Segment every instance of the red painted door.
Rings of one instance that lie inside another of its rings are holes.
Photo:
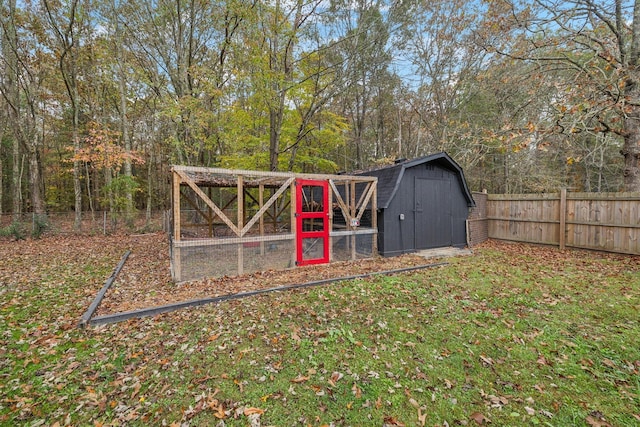
[[[296,184],[296,260],[298,265],[320,264],[329,262],[329,228],[328,181],[297,179]]]

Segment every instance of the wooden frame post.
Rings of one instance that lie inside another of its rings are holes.
[[[264,203],[264,184],[260,183],[258,189],[259,193],[258,197],[259,201],[259,210],[262,210]],[[265,232],[264,223],[264,215],[260,215],[259,222],[259,233],[262,238]],[[265,248],[264,241],[260,241],[260,254],[264,256]]]
[[[333,189],[334,185],[332,180],[329,180],[329,185],[327,186],[328,196],[328,225],[329,231],[333,230],[333,221],[334,217],[333,212]],[[333,251],[333,237],[329,236],[328,240],[329,250],[329,262],[332,262],[334,260]]]
[[[375,256],[378,254],[378,244],[377,211],[377,180],[374,185],[373,193],[371,199],[371,223],[372,227],[375,231],[372,242],[372,255]]]
[[[296,181],[292,180],[290,187],[290,229],[292,233],[295,233],[296,227],[296,214],[297,210],[296,199]],[[291,255],[291,265],[295,267],[296,262],[298,247],[297,239],[294,239],[294,249]]]
[[[566,228],[567,194],[567,188],[562,188],[560,194],[559,231],[559,249],[563,251],[566,247]]]
[[[244,204],[245,200],[244,193],[244,181],[242,175],[238,175],[237,180],[237,226],[240,231],[244,226]],[[244,246],[242,243],[238,243],[238,247],[237,251],[238,257],[238,275],[242,275],[244,271]]]
[[[181,235],[180,224],[181,220],[180,216],[181,212],[180,205],[180,201],[181,197],[180,192],[180,177],[177,173],[173,172],[172,175],[172,183],[173,187],[172,191],[173,197],[173,236],[174,240],[179,241]]]
[[[181,178],[176,172],[172,172],[172,192],[173,198],[172,202],[173,216],[173,242],[180,241],[181,237],[181,230],[180,226],[181,222],[181,210],[180,208],[181,194],[180,190]],[[173,268],[173,277],[175,281],[181,281],[182,274],[181,273],[181,266],[182,262],[181,257],[181,251],[179,247],[174,246],[172,252],[172,257],[171,264]]]
[[[349,214],[350,218],[355,218],[357,214],[356,197],[356,183],[352,180],[350,184],[351,189],[349,201],[349,209],[350,213]],[[356,248],[357,238],[354,233],[351,237],[351,259],[356,261],[357,257],[357,252]],[[349,224],[348,230],[353,230],[356,228]]]

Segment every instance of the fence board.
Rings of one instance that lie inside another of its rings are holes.
[[[489,238],[598,250],[632,254],[640,254],[640,193],[568,193],[567,192],[529,195],[489,194],[487,201],[488,234]]]

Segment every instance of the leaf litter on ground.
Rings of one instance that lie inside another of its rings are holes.
[[[640,306],[640,258],[490,241],[475,249],[475,256],[451,260],[451,265],[427,271],[358,280],[317,288],[271,294],[80,331],[75,327],[79,318],[127,248],[133,252],[104,307],[105,312],[178,299],[224,292],[330,274],[356,275],[366,263],[327,266],[325,270],[298,269],[281,273],[266,272],[244,278],[207,280],[190,287],[171,283],[168,270],[168,249],[164,234],[140,236],[48,237],[38,241],[0,242],[0,292],[0,425],[217,425],[221,420],[226,425],[403,425],[536,424],[632,425],[640,417],[637,383],[640,362],[637,313]],[[388,259],[377,262],[389,267]]]

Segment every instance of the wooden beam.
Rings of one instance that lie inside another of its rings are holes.
[[[211,201],[208,197],[191,179],[179,170],[175,172],[180,176],[181,180],[194,190],[201,198],[232,231],[237,235],[239,235],[239,229],[222,211],[215,203]]]
[[[356,213],[356,185],[355,181],[350,181],[350,190],[351,192],[350,197],[350,201],[349,205],[351,218],[355,217]],[[355,261],[357,256],[356,245],[357,241],[356,240],[356,235],[351,235],[351,259]],[[348,229],[351,230],[355,228],[348,223]]]
[[[296,200],[297,196],[296,191],[296,183],[295,178],[290,184],[290,227],[291,233],[295,235],[294,242],[294,249],[292,252],[291,266],[295,266],[297,261],[298,244],[299,244],[297,236],[296,227],[296,215],[297,211]]]
[[[566,228],[567,194],[567,189],[563,188],[561,191],[560,198],[559,226],[559,249],[564,250],[566,246],[565,241],[566,243]]]
[[[360,209],[357,215],[357,220],[361,220],[362,217],[368,203],[371,198],[375,192],[376,187],[375,183],[369,183],[368,186],[363,193],[364,197],[366,193],[366,197],[363,199],[362,196],[359,202],[360,204]]]
[[[245,202],[244,193],[244,179],[243,175],[237,175],[237,193],[238,197],[237,210],[237,219],[238,229],[242,230],[243,226],[244,212],[244,200]],[[243,245],[239,244],[237,249],[238,257],[238,275],[243,274],[244,270],[244,252]],[[242,237],[242,231],[240,231],[236,234],[240,237]]]
[[[244,236],[257,221],[262,217],[264,213],[279,197],[281,195],[287,190],[291,183],[295,181],[295,178],[289,178],[276,192],[266,203],[253,217],[243,228],[241,231],[240,237]]]
[[[172,192],[173,228],[174,233],[173,238],[173,244],[180,242],[181,238],[181,193],[180,189],[181,181],[181,177],[178,173],[174,172],[172,174]],[[175,246],[171,252],[172,260],[171,258],[172,275],[174,280],[179,281],[181,280],[181,249]]]
[[[329,234],[333,229],[333,216],[334,218],[333,211],[333,195],[334,191],[330,188],[328,196],[328,205],[327,209],[328,213],[328,224]],[[329,251],[329,262],[332,262],[334,257],[333,254],[333,239],[330,235],[328,239]]]
[[[191,206],[201,215],[206,219],[208,223],[212,222],[213,221],[213,217],[207,212],[202,211],[195,201],[194,201],[187,195],[181,192],[181,197],[183,197],[188,203]]]
[[[172,175],[172,194],[173,198],[172,202],[173,216],[173,226],[174,236],[173,234],[174,241],[179,241],[181,235],[180,224],[181,220],[180,215],[181,211],[180,206],[181,194],[180,187],[181,181],[181,177],[178,173],[174,172]]]
[[[207,174],[234,175],[242,175],[246,177],[252,177],[282,178],[287,179],[292,177],[301,179],[320,180],[324,180],[333,179],[337,182],[370,182],[376,178],[364,175],[346,175],[324,174],[292,173],[294,172],[272,172],[230,169],[216,168],[197,167],[178,165],[173,165],[172,170],[180,172],[187,172]]]
[[[372,227],[375,231],[372,242],[372,255],[375,256],[378,254],[378,243],[377,239],[378,235],[377,218],[377,180],[374,186],[373,194],[371,200],[371,214],[372,216],[371,221]]]
[[[205,239],[185,240],[175,243],[173,247],[178,247],[182,248],[187,247],[214,247],[234,244],[253,243],[262,241],[267,242],[294,240],[295,236],[293,233],[282,233],[284,234],[272,235],[266,235],[262,237],[257,236],[253,237],[235,237],[212,239]]]
[[[258,190],[258,195],[259,209],[262,210],[264,203],[264,184],[260,183]],[[259,222],[259,234],[262,238],[265,233],[264,219],[264,215],[260,215]],[[261,241],[260,246],[260,255],[264,255],[265,251],[264,241]],[[265,211],[265,213],[268,213],[268,207]]]
[[[336,196],[336,200],[341,211],[346,220],[347,226],[349,226],[350,220],[351,218],[349,214],[349,209],[337,189],[333,180],[329,180],[329,183],[333,191],[333,192]]]

